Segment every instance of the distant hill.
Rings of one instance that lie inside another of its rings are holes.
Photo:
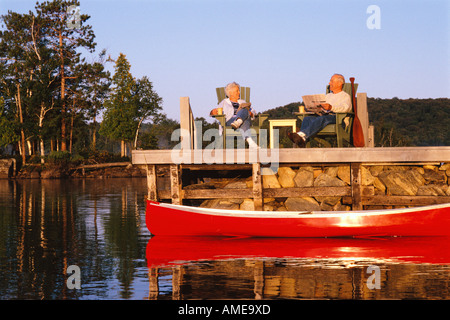
[[[432,99],[400,99],[396,98],[390,99],[368,98],[369,122],[375,126],[375,146],[450,146],[450,99],[446,98]],[[298,107],[302,102],[296,102],[262,112],[270,115],[268,119],[287,118],[295,118],[294,112],[298,112]]]

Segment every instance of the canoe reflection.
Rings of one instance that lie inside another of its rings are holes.
[[[149,299],[341,299],[446,299],[450,297],[448,289],[450,258],[448,247],[450,237],[421,237],[365,239],[249,238],[187,237],[172,237],[154,236],[147,244],[147,255],[149,283]],[[370,285],[377,285],[371,277],[373,268],[378,269],[378,287],[374,288]]]
[[[305,239],[293,238],[249,238],[205,237],[184,237],[154,236],[148,241],[146,255],[148,267],[156,267],[185,264],[195,261],[236,259],[249,258],[278,258],[335,259],[380,260],[398,263],[417,263],[450,264],[450,251],[447,246],[450,242],[450,237],[413,237],[362,239],[340,238]]]

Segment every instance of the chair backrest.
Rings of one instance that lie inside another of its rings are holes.
[[[344,83],[342,90],[343,91],[347,93],[352,97],[352,92],[351,83]],[[354,83],[354,91],[355,89],[354,95],[356,95],[357,87],[358,89],[358,84],[356,83]],[[328,84],[326,87],[326,93],[330,93],[330,87]],[[353,105],[353,98],[352,100],[351,99]]]
[[[240,98],[246,101],[246,102],[250,102],[250,87],[242,87],[241,85],[240,90]],[[218,99],[218,103],[219,103],[227,97],[225,93],[225,87],[218,87],[220,88],[216,88],[217,97]]]

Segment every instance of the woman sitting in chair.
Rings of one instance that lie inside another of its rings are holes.
[[[226,121],[226,125],[230,126],[234,129],[240,129],[242,136],[249,146],[249,148],[259,148],[255,141],[251,138],[251,134],[250,130],[252,117],[256,115],[255,109],[251,108],[251,103],[249,103],[244,100],[240,99],[240,86],[236,82],[232,82],[225,87],[225,91],[227,98],[221,101],[216,109],[211,111],[211,115],[217,114],[217,109],[222,108]],[[219,129],[223,131],[223,128]]]

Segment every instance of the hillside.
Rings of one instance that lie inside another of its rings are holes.
[[[369,122],[375,126],[375,146],[450,146],[450,99],[446,98],[432,99],[400,99],[396,98],[390,99],[368,98]],[[293,112],[298,111],[298,106],[302,103],[296,102],[283,106],[268,110],[264,112],[270,115],[269,119],[286,118],[294,118]]]

